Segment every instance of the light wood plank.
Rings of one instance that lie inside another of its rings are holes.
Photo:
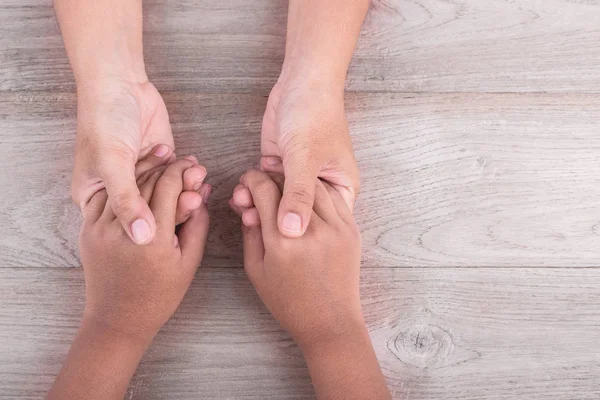
[[[449,92],[600,92],[600,58],[599,1],[539,0],[463,0],[450,2],[441,0],[374,0],[349,73],[348,89],[360,91]],[[184,0],[170,1],[144,1],[146,62],[150,78],[163,90],[240,91],[268,91],[278,76],[283,58],[287,7],[285,1],[275,0],[242,1]],[[72,90],[74,86],[50,0],[3,0],[0,8],[0,90]]]
[[[600,118],[600,95],[401,95],[378,93],[347,95],[348,114],[364,185],[355,212],[363,233],[365,266],[600,266],[600,156],[600,139],[597,122]],[[75,99],[73,93],[43,94],[0,93],[0,153],[12,155],[0,159],[0,230],[0,265],[40,267],[79,266],[76,241],[80,214],[68,199],[75,123]],[[210,206],[212,220],[206,263],[216,266],[241,266],[241,252],[238,220],[226,205],[239,176],[258,160],[260,123],[266,99],[260,95],[170,93],[165,94],[180,154],[196,154],[209,169],[209,182],[216,187]]]
[[[597,379],[600,373],[600,310],[600,269],[402,269],[376,268],[362,270],[362,293],[365,316],[382,366],[395,399],[540,399],[597,399],[600,393]],[[310,379],[298,348],[261,305],[242,270],[205,268],[200,271],[180,309],[159,335],[144,359],[130,389],[130,399],[285,399],[313,398]],[[0,268],[0,399],[39,399],[49,386],[58,370],[76,330],[84,299],[82,271],[78,269]]]

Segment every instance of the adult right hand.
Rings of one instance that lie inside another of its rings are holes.
[[[163,158],[166,164],[174,159],[174,143],[167,110],[164,102],[158,91],[150,82],[134,83],[115,80],[111,82],[95,82],[91,86],[78,87],[78,105],[77,138],[74,169],[72,183],[72,198],[83,210],[95,193],[106,188],[110,205],[128,235],[136,244],[147,244],[153,240],[156,230],[155,219],[148,205],[140,195],[136,181],[135,166],[138,160],[153,152],[155,156]],[[189,170],[184,177],[184,190],[198,190],[207,172],[203,167],[198,166]],[[187,206],[191,211],[196,204]]]

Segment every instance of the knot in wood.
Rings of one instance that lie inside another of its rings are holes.
[[[479,352],[456,346],[452,336],[449,332],[435,325],[429,324],[413,324],[402,330],[389,341],[388,346],[397,358],[405,364],[421,369],[434,369],[441,368],[460,363],[480,357]]]

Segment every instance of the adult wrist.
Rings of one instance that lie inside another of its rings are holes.
[[[77,93],[80,95],[87,95],[96,97],[108,96],[113,95],[116,90],[120,90],[124,87],[133,88],[148,82],[148,78],[144,70],[135,71],[129,70],[111,70],[99,71],[94,74],[87,73],[82,75],[76,76],[76,81]]]
[[[335,94],[339,96],[344,94],[345,78],[345,73],[336,72],[335,68],[326,67],[307,61],[300,61],[290,60],[286,57],[283,67],[277,82],[285,87],[291,87],[308,89],[325,93]]]

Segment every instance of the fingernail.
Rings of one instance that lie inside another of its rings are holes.
[[[295,233],[301,232],[301,220],[300,216],[294,213],[287,213],[284,217],[282,221],[282,226],[284,230]]]
[[[193,186],[193,190],[195,191],[198,191],[201,187],[203,183],[203,179],[200,179],[202,180],[198,180]]]
[[[280,160],[277,158],[265,158],[265,163],[271,166],[274,166],[280,164]]]
[[[151,230],[149,225],[144,219],[138,219],[132,223],[131,228],[132,234],[134,241],[138,244],[143,244],[148,241],[151,235]]]
[[[164,145],[160,145],[155,149],[154,154],[154,155],[160,158],[161,158],[167,155],[169,151],[169,150],[168,146]]]

